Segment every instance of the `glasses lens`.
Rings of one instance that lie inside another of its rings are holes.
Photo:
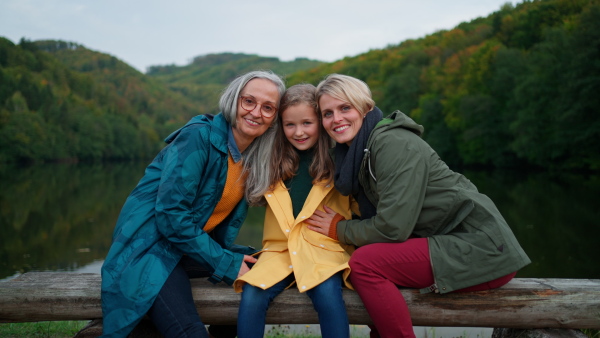
[[[255,101],[251,98],[242,96],[241,98],[241,102],[242,108],[243,108],[248,111],[249,111],[253,110],[256,106],[256,101]]]
[[[251,111],[255,109],[257,105],[257,103],[253,98],[249,97],[241,96],[240,99],[242,108],[246,110],[247,111]],[[275,115],[278,109],[270,104],[261,104],[260,111],[261,109],[261,114],[266,117],[271,117]]]
[[[275,114],[277,110],[276,108],[272,106],[267,104],[268,105],[262,105],[261,107],[261,111],[262,115],[266,117],[270,117],[274,115]]]

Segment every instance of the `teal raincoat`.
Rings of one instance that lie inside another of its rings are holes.
[[[165,281],[185,253],[214,273],[209,279],[215,284],[221,280],[231,285],[237,277],[244,255],[230,251],[247,214],[247,202],[243,199],[226,219],[209,234],[204,232],[203,228],[221,197],[226,180],[228,150],[232,155],[235,162],[241,160],[241,155],[232,137],[231,128],[221,113],[213,117],[209,115],[196,116],[183,127],[172,134],[165,140],[168,144],[147,168],[145,174],[125,202],[114,231],[113,242],[102,268],[102,294],[103,328],[105,337],[123,337],[129,334],[150,308]]]

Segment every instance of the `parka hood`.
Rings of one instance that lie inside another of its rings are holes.
[[[379,133],[390,129],[397,128],[402,128],[410,131],[421,137],[424,131],[424,127],[418,124],[412,119],[405,114],[398,110],[392,113],[388,116],[382,119],[377,125],[373,133]]]

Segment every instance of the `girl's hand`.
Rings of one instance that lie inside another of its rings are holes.
[[[253,257],[248,255],[244,255],[243,261],[240,268],[238,275],[238,279],[240,277],[249,271],[250,269],[246,263],[256,263],[257,261],[257,259]]]
[[[337,213],[333,210],[325,205],[324,208],[325,211],[321,211],[317,210],[315,212],[312,216],[305,220],[308,225],[309,229],[320,233],[328,237],[330,227],[333,219]]]

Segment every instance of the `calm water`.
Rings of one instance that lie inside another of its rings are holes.
[[[25,167],[0,167],[0,281],[28,271],[82,271],[97,272],[110,245],[113,228],[122,204],[143,174],[146,163],[113,163],[92,165],[54,164]],[[509,172],[464,172],[482,191],[494,200],[512,228],[533,263],[519,272],[518,277],[563,278],[600,278],[600,267],[597,248],[600,235],[598,198],[600,194],[600,176],[532,174]],[[260,247],[264,208],[251,208],[248,219],[243,227],[237,243]]]

